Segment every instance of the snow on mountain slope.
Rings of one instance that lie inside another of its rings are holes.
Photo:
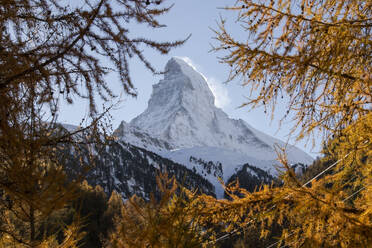
[[[76,149],[76,144],[67,143],[59,146],[57,150],[59,154],[60,163],[64,165],[65,170],[70,179],[74,179],[83,175],[90,185],[94,186],[99,185],[103,188],[107,195],[111,195],[114,190],[121,195],[123,199],[128,199],[135,194],[148,200],[153,192],[157,198],[160,192],[156,182],[156,176],[161,172],[167,172],[170,176],[174,176],[178,181],[182,181],[184,186],[191,190],[197,190],[204,193],[215,196],[215,189],[213,185],[202,176],[184,166],[145,149],[120,141],[108,140],[104,143],[99,143],[91,142],[87,136],[82,135],[78,137],[83,141],[78,145],[79,149]],[[61,131],[74,131],[80,127],[66,124],[60,124]],[[156,145],[164,145],[161,143],[156,143]],[[143,136],[139,135],[137,138]]]
[[[197,158],[202,158],[203,160],[215,162],[215,163],[219,162],[222,164],[223,174],[223,180],[226,181],[235,171],[238,166],[248,162],[256,166],[261,168],[266,171],[271,172],[271,174],[275,174],[273,165],[279,165],[278,161],[274,160],[260,160],[250,156],[230,150],[222,148],[216,147],[194,147],[192,148],[187,148],[170,151],[166,152],[166,151],[161,152],[160,155],[182,164],[186,165],[192,165],[192,163],[190,164],[190,156]]]
[[[161,172],[168,172],[170,176],[174,176],[178,181],[182,181],[184,186],[191,190],[197,189],[201,192],[212,195],[214,195],[215,190],[212,184],[203,177],[188,169],[184,166],[176,163],[144,149],[122,142],[109,141],[104,147],[94,144],[88,148],[86,145],[80,145],[79,154],[73,152],[73,146],[68,144],[60,148],[60,158],[65,167],[66,171],[71,178],[80,175],[81,171],[80,157],[87,161],[93,151],[94,157],[94,166],[87,171],[84,171],[85,180],[92,186],[100,185],[109,196],[114,190],[121,195],[123,199],[128,199],[135,194],[149,200],[150,196],[154,192],[156,197],[160,196],[156,181],[156,176]]]
[[[198,147],[216,147],[225,149],[240,153],[258,160],[272,161],[277,158],[273,145],[277,144],[284,147],[284,142],[267,135],[255,129],[241,119],[238,120],[229,118],[223,111],[214,105],[214,97],[204,77],[184,61],[179,58],[172,58],[167,64],[165,68],[166,72],[163,80],[153,86],[153,91],[146,110],[130,122],[130,126],[135,127],[145,133],[151,134],[152,137],[166,141],[175,149]],[[293,163],[299,163],[310,164],[313,160],[311,157],[299,149],[293,146],[287,146],[288,160]]]
[[[273,175],[277,175],[274,165],[278,165],[274,145],[285,146],[284,142],[258,131],[244,121],[229,118],[227,114],[215,106],[213,94],[204,77],[183,60],[179,58],[173,58],[166,64],[164,79],[153,86],[153,91],[146,110],[129,123],[122,122],[119,128],[115,131],[115,135],[124,141],[149,150],[186,166],[211,182],[215,186],[217,197],[223,197],[223,190],[218,180],[219,176],[226,182],[246,163],[264,170]],[[287,145],[287,155],[290,163],[310,164],[313,160],[308,154],[293,146]]]
[[[279,166],[279,162],[275,160],[260,160],[241,153],[223,148],[213,147],[194,147],[192,148],[187,148],[169,151],[161,151],[159,154],[163,157],[184,165],[189,169],[194,171],[205,178],[214,185],[217,198],[223,198],[224,194],[224,190],[219,180],[219,176],[226,183],[240,168],[244,164],[248,163],[268,172],[269,174],[274,175],[276,174],[275,166]],[[197,163],[198,159],[205,163],[212,163],[212,167],[217,167],[221,164],[221,173],[217,173],[219,168],[206,169],[204,165],[200,167],[201,163]]]
[[[152,152],[159,153],[163,151],[167,151],[171,150],[175,148],[173,145],[166,141],[151,135],[141,130],[136,127],[130,125],[124,121],[122,121],[118,128],[115,130],[114,135],[127,143],[140,147]]]
[[[255,129],[243,120],[232,119],[214,104],[215,99],[204,77],[184,61],[178,58],[172,58],[166,65],[164,79],[153,86],[153,91],[146,110],[128,124],[123,121],[113,134],[119,138],[119,142],[99,152],[94,152],[102,170],[94,170],[91,175],[97,177],[90,183],[103,185],[108,192],[113,189],[119,190],[124,198],[133,193],[147,195],[155,186],[155,171],[163,165],[167,165],[168,170],[180,178],[187,173],[191,189],[199,184],[204,192],[215,193],[218,198],[224,198],[224,191],[219,181],[220,177],[225,183],[240,177],[250,181],[246,184],[252,186],[252,181],[258,182],[268,180],[277,174],[274,165],[279,165],[273,145],[285,146],[284,142],[263,133]],[[308,154],[293,146],[287,146],[288,159],[290,163],[310,164],[313,160]],[[69,125],[63,125],[68,131],[75,131],[78,127]],[[265,171],[261,176],[256,175],[261,169]]]

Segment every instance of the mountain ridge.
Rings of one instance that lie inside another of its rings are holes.
[[[207,83],[206,78],[185,61],[179,58],[171,58],[166,65],[164,78],[154,85],[152,93],[145,111],[133,119],[130,123],[122,122],[115,132],[118,139],[151,151],[163,157],[184,165],[189,169],[194,170],[208,180],[214,185],[218,197],[223,197],[223,189],[217,176],[212,173],[206,173],[205,167],[195,167],[195,161],[203,161],[214,164],[221,164],[221,173],[217,173],[226,182],[237,173],[240,167],[247,163],[265,171],[274,176],[278,175],[275,166],[281,165],[276,160],[277,156],[274,146],[286,147],[288,161],[293,164],[299,163],[307,165],[313,162],[313,158],[298,148],[266,134],[254,128],[242,119],[232,119],[221,109],[215,106],[215,98]]]
[[[252,156],[262,160],[271,160],[276,159],[276,154],[274,148],[275,143],[281,146],[286,146],[284,142],[277,139],[257,130],[241,119],[232,119],[222,110],[214,105],[214,96],[202,74],[196,71],[186,62],[179,58],[173,58],[168,61],[165,67],[166,72],[163,79],[153,86],[153,91],[149,100],[148,105],[145,111],[136,117],[129,123],[125,125],[127,129],[135,128],[137,132],[141,132],[169,144],[170,150],[197,147],[215,147],[224,148]],[[291,162],[311,163],[313,159],[303,151],[291,145],[287,145],[288,157]],[[123,128],[119,129],[124,137]],[[301,156],[295,156],[295,152],[301,154]]]

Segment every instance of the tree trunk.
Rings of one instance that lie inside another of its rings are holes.
[[[35,239],[35,218],[34,211],[35,213],[33,206],[31,206],[30,209],[30,240],[32,245]]]

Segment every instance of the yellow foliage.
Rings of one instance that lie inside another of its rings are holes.
[[[213,50],[223,54],[220,61],[231,66],[231,73],[229,79],[241,77],[244,85],[250,87],[251,93],[250,100],[244,104],[252,107],[261,106],[274,111],[277,104],[282,102],[283,94],[288,96],[288,112],[296,113],[294,119],[296,124],[292,132],[299,128],[298,139],[312,133],[316,127],[321,131],[331,135],[347,126],[370,111],[372,102],[371,45],[372,45],[371,32],[372,4],[370,0],[299,0],[278,0],[274,1],[248,0],[238,0],[234,7],[225,8],[230,11],[236,11],[238,15],[237,22],[247,34],[248,40],[243,40],[233,37],[225,27],[226,20],[222,20],[215,34],[219,44]]]
[[[295,124],[292,132],[299,130],[296,138],[301,139],[317,131],[325,133],[324,142],[326,147],[324,160],[336,161],[326,173],[304,184],[299,181],[287,162],[285,153],[279,153],[278,157],[286,171],[282,177],[284,185],[280,187],[266,187],[258,192],[250,193],[237,187],[228,187],[232,201],[216,200],[203,196],[198,199],[206,203],[204,221],[222,225],[231,236],[237,231],[253,225],[260,225],[268,228],[275,222],[283,225],[283,232],[279,242],[274,246],[305,247],[369,247],[372,243],[371,187],[372,175],[371,153],[372,149],[372,67],[372,42],[371,38],[372,26],[372,2],[368,0],[359,1],[355,0],[302,0],[298,1],[290,0],[265,1],[255,0],[238,0],[235,5],[225,10],[238,12],[237,22],[247,34],[248,40],[240,40],[229,33],[225,20],[221,20],[219,27],[215,30],[216,38],[219,43],[213,50],[222,53],[221,61],[231,66],[230,80],[239,77],[243,79],[243,84],[249,87],[251,92],[249,101],[243,104],[253,107],[262,106],[273,111],[279,102],[288,100],[288,113],[294,113]],[[218,243],[224,236],[217,237],[212,243]],[[268,235],[266,230],[262,229],[262,236]]]
[[[305,184],[301,183],[289,166],[286,160],[285,154],[279,154],[282,162],[287,171],[282,177],[284,185],[277,187],[265,187],[260,191],[251,193],[234,185],[226,188],[233,201],[212,199],[212,197],[203,195],[197,198],[204,204],[202,217],[199,222],[224,226],[228,237],[235,234],[236,230],[243,230],[253,226],[262,225],[261,236],[264,237],[268,235],[268,229],[275,223],[285,226],[278,246],[285,244],[290,247],[369,247],[372,243],[372,177],[371,170],[372,166],[370,153],[372,149],[372,115],[371,113],[359,119],[341,132],[340,136],[328,143],[328,154],[337,161],[327,175],[320,177]],[[221,239],[222,235],[218,235],[211,243],[216,245]]]
[[[179,188],[174,178],[170,178],[165,174],[157,178],[159,189],[161,193],[161,198],[157,201],[153,196],[148,203],[135,195],[127,201],[122,209],[122,218],[118,219],[117,230],[112,235],[108,247],[144,247],[162,248],[189,247],[201,247],[203,230],[198,225],[198,210],[194,204],[195,194],[183,188]]]
[[[167,54],[171,48],[179,46],[185,41],[159,42],[149,39],[136,37],[133,33],[129,36],[128,21],[134,20],[151,28],[164,27],[156,20],[159,16],[169,11],[171,7],[163,7],[163,0],[152,2],[140,0],[130,0],[126,1],[110,0],[65,1],[49,0],[0,0],[0,62],[1,66],[0,79],[0,233],[1,245],[19,247],[55,246],[57,241],[53,235],[46,237],[41,230],[42,223],[52,215],[65,207],[67,202],[76,197],[76,187],[81,179],[81,174],[72,179],[65,173],[58,149],[63,145],[67,144],[71,145],[89,140],[89,142],[101,142],[106,133],[101,134],[108,109],[103,108],[103,115],[98,115],[94,98],[98,95],[106,102],[116,97],[104,79],[108,72],[117,72],[124,93],[135,96],[136,92],[129,75],[129,60],[134,56],[138,58],[146,68],[155,73],[156,71],[139,48],[144,44],[163,54]],[[75,97],[87,99],[89,104],[89,118],[85,120],[88,125],[73,132],[63,131],[57,123],[57,116],[61,102],[72,104]],[[77,225],[66,228],[65,240],[58,247],[74,247],[80,236]],[[110,63],[104,67],[100,61],[104,56]],[[84,173],[85,167],[76,169]]]

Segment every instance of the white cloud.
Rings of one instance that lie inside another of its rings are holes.
[[[228,92],[225,86],[219,81],[214,78],[207,78],[207,81],[208,85],[212,92],[215,97],[215,105],[220,108],[222,108],[228,106],[231,102]]]
[[[228,106],[231,102],[231,100],[229,96],[228,91],[226,88],[220,81],[213,77],[207,77],[202,73],[199,70],[200,66],[196,64],[188,57],[178,57],[183,60],[189,65],[196,71],[200,73],[203,76],[207,83],[215,98],[215,105],[220,108],[222,108]]]

